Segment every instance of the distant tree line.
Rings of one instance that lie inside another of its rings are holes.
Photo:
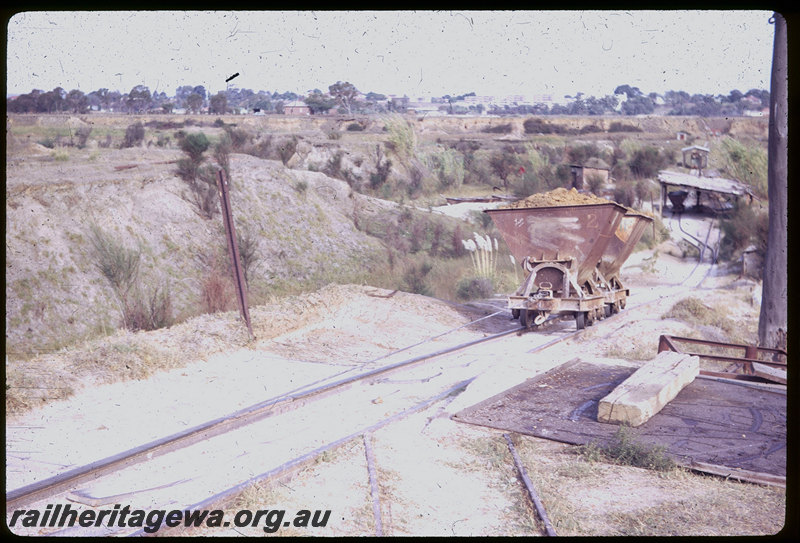
[[[369,92],[363,95],[352,83],[338,81],[325,92],[313,88],[305,97],[289,91],[282,93],[248,89],[230,88],[212,95],[201,85],[185,85],[177,88],[173,96],[167,96],[165,92],[151,92],[147,86],[137,85],[127,93],[102,88],[86,94],[76,88],[67,92],[59,86],[50,91],[34,90],[29,93],[7,99],[7,111],[13,113],[65,113],[82,114],[94,111],[129,113],[171,113],[178,112],[218,114],[246,112],[281,113],[286,103],[302,100],[313,114],[323,114],[335,108],[339,113],[366,115],[405,111],[410,103],[408,97],[388,99],[384,94]],[[727,95],[691,94],[684,91],[667,91],[663,96],[653,92],[646,94],[638,88],[626,84],[616,87],[614,94],[598,98],[579,92],[574,96],[566,96],[568,103],[549,105],[545,103],[504,105],[467,104],[464,100],[475,93],[435,97],[431,100],[445,114],[481,114],[485,112],[494,115],[629,115],[652,114],[699,116],[740,116],[747,110],[759,110],[769,106],[769,90],[752,89],[744,93],[738,90],[730,91]]]

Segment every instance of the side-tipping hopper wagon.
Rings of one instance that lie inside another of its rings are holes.
[[[514,257],[527,273],[525,281],[508,300],[508,306],[515,318],[519,318],[523,327],[540,324],[551,314],[571,314],[580,329],[624,306],[627,290],[614,287],[619,284],[618,270],[643,232],[643,227],[638,229],[640,219],[622,222],[628,210],[619,204],[593,197],[585,197],[593,203],[569,203],[568,198],[553,205],[524,207],[526,200],[515,206],[485,211],[493,220]],[[583,196],[563,191],[567,195]]]

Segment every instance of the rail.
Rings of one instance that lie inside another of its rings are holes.
[[[26,486],[6,492],[7,509],[21,508],[27,504],[59,494],[79,484],[139,463],[144,462],[173,451],[236,429],[274,415],[296,409],[309,402],[347,387],[359,381],[364,381],[438,357],[520,332],[518,327],[499,333],[373,369],[298,393],[294,392],[277,396],[227,415],[135,448]]]

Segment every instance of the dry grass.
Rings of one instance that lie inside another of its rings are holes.
[[[617,358],[632,361],[647,361],[653,359],[657,350],[653,345],[642,343],[623,343],[614,343],[608,346],[605,352],[605,356],[611,358]]]
[[[612,513],[611,517],[614,527],[613,536],[711,536],[728,535],[740,537],[774,535],[783,528],[786,502],[782,489],[708,478],[702,483],[706,490],[693,496],[689,495],[670,502],[668,508],[662,505],[640,509],[634,512]]]
[[[513,505],[507,516],[508,523],[506,534],[542,534],[544,529],[532,507],[526,493],[505,440],[500,434],[494,434],[488,436],[459,440],[458,445],[466,451],[470,460],[464,465],[460,466],[461,470],[470,471],[479,470],[488,473],[491,481],[490,485],[509,497]]]
[[[267,481],[248,486],[224,508],[226,518],[233,518],[239,510],[285,510],[284,521],[292,521],[296,512],[303,509],[331,509],[331,514],[326,527],[308,527],[282,526],[270,534],[265,533],[263,520],[260,526],[236,527],[233,534],[222,534],[219,529],[204,529],[187,531],[180,535],[190,536],[207,535],[225,535],[298,537],[316,535],[339,535],[334,526],[343,524],[359,535],[374,534],[375,528],[361,438],[356,438],[322,454],[308,466],[294,474],[275,481]],[[319,498],[321,488],[342,488],[350,483],[358,490],[342,494],[336,508],[331,508],[330,503]],[[355,471],[365,480],[355,481],[348,480]],[[339,521],[346,518],[346,522]]]
[[[629,466],[608,464],[603,461],[592,461],[581,455],[579,448],[532,438],[522,438],[518,436],[515,441],[529,475],[543,502],[558,535],[569,536],[693,536],[697,535],[726,536],[764,535],[777,533],[783,525],[785,510],[785,489],[756,485],[695,474],[680,468],[667,471],[656,471]],[[757,514],[752,504],[758,504]]]
[[[246,329],[242,324],[236,311],[198,316],[172,327],[151,331],[132,332],[119,330],[111,335],[28,360],[6,360],[6,410],[9,415],[22,413],[49,402],[67,398],[83,386],[145,378],[156,372],[182,366],[225,350],[233,350],[246,346],[249,341]],[[348,299],[358,287],[333,285],[318,292],[274,299],[268,304],[251,308],[250,312],[254,335],[259,340],[266,340],[309,324]]]
[[[734,332],[736,328],[736,323],[728,317],[728,309],[720,307],[711,307],[695,297],[688,297],[676,303],[668,312],[661,317],[665,319],[670,318],[680,320],[692,326],[712,326],[723,330],[726,334],[730,334]]]

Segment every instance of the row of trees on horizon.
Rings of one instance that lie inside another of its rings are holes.
[[[13,113],[63,113],[84,114],[92,111],[126,113],[172,113],[178,111],[193,113],[220,114],[246,112],[283,113],[284,104],[301,99],[309,108],[312,114],[324,114],[335,108],[341,114],[376,114],[407,111],[410,103],[409,97],[396,98],[373,92],[361,94],[352,83],[339,81],[328,87],[327,93],[315,88],[304,97],[289,91],[281,93],[258,90],[231,88],[212,95],[201,85],[185,85],[177,88],[173,97],[163,92],[151,92],[147,86],[137,84],[128,94],[103,88],[85,94],[76,88],[68,92],[59,86],[50,91],[34,90],[29,93],[7,98],[7,111]],[[747,110],[760,110],[769,106],[769,90],[751,89],[744,93],[734,89],[726,95],[693,94],[683,91],[667,91],[663,96],[653,92],[646,94],[639,89],[626,84],[618,86],[612,94],[597,98],[580,92],[573,96],[567,96],[568,102],[564,104],[537,103],[533,104],[489,105],[468,103],[465,98],[475,96],[474,92],[461,95],[446,95],[431,99],[441,112],[449,114],[540,115],[628,115],[651,114],[705,116],[740,116]]]

